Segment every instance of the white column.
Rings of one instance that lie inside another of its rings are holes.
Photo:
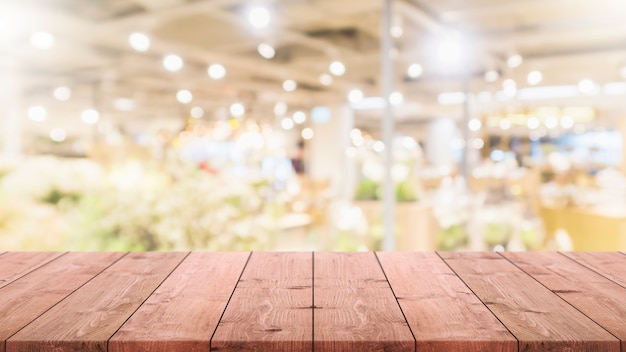
[[[315,180],[329,180],[332,194],[343,199],[348,200],[352,197],[354,190],[354,180],[353,161],[346,156],[346,150],[350,144],[350,132],[354,125],[354,113],[347,105],[330,107],[330,117],[326,122],[313,123],[312,127],[314,131],[314,138],[307,142],[308,168],[308,172],[311,178]]]
[[[22,151],[22,109],[20,99],[21,95],[19,78],[17,74],[11,70],[4,68],[0,68],[0,125],[1,129],[0,142],[0,154],[4,159],[14,160],[20,158]]]

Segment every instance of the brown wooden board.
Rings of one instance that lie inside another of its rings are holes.
[[[579,263],[624,287],[626,287],[626,256],[622,254],[614,252],[564,252],[563,254]]]
[[[517,351],[518,342],[497,319],[452,271],[437,254],[430,252],[382,252],[377,254],[383,269],[416,339],[418,351],[435,352],[448,352]]]
[[[502,253],[506,258],[586,315],[622,341],[622,350],[626,352],[626,288],[619,285],[577,263],[566,257],[555,253]]]
[[[213,333],[249,257],[249,253],[192,252],[155,292],[109,341],[109,352],[173,351],[192,352],[210,350],[210,338]]]
[[[6,342],[6,352],[55,351],[106,351],[108,340],[181,261],[187,253],[153,253],[130,253],[121,259],[20,331]]]
[[[251,256],[247,265],[211,341],[211,349],[219,351],[255,351],[259,352],[282,351],[312,351],[312,253],[263,253],[255,252]]]
[[[415,341],[397,302],[374,254],[370,253],[314,253],[314,348],[316,352],[339,351],[415,351]]]
[[[5,341],[33,320],[91,279],[121,257],[124,253],[68,253],[28,274],[6,286],[0,289],[0,352],[5,352]]]
[[[536,351],[559,351],[620,352],[619,340],[511,263],[498,254],[493,252],[477,253],[461,253],[443,252],[439,253],[455,272],[512,333],[519,341],[519,350],[527,352]]]
[[[63,255],[65,253],[55,252],[10,252],[0,256],[0,288],[4,287],[17,279],[55,259]]]

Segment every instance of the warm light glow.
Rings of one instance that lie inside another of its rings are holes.
[[[287,111],[287,104],[283,102],[279,102],[275,104],[274,109],[274,113],[279,116],[283,116]]]
[[[481,149],[484,147],[484,143],[483,139],[479,138],[476,138],[472,140],[471,143],[472,148],[477,149]]]
[[[248,12],[248,20],[252,26],[259,29],[267,27],[270,23],[271,17],[270,13],[268,9],[264,7],[256,6],[258,7],[252,7]]]
[[[163,65],[166,70],[170,72],[174,72],[178,71],[183,68],[184,63],[181,57],[177,55],[171,54],[166,56],[163,60]]]
[[[482,123],[480,119],[473,118],[475,119],[471,119],[468,123],[468,128],[472,131],[477,131],[481,129],[482,125]]]
[[[346,69],[344,64],[340,61],[333,61],[329,66],[330,73],[336,76],[341,76],[345,73]]]
[[[498,71],[494,70],[488,70],[490,71],[486,71],[484,75],[484,78],[486,82],[491,83],[496,82],[499,78],[500,75],[499,75]]]
[[[203,117],[204,115],[204,110],[200,107],[193,107],[190,111],[191,118],[192,117],[198,119]]]
[[[60,128],[56,128],[51,130],[49,135],[51,140],[55,142],[61,142],[65,140],[66,138],[66,131]]]
[[[66,101],[70,99],[72,93],[70,88],[65,86],[60,86],[56,88],[55,88],[53,92],[53,94],[54,98],[60,101]]]
[[[528,76],[527,77],[527,81],[529,85],[536,85],[540,83],[543,79],[543,75],[540,71],[536,70],[529,72]]]
[[[466,96],[464,92],[446,92],[444,93],[440,93],[438,96],[437,100],[439,104],[444,105],[450,105],[461,104],[465,102]]]
[[[349,92],[348,97],[349,102],[354,103],[352,104],[360,102],[364,97],[364,95],[362,91],[358,89],[354,89]]]
[[[282,85],[283,89],[288,92],[293,92],[297,87],[297,83],[293,80],[285,80]]]
[[[592,80],[588,79],[582,79],[578,84],[578,88],[580,92],[587,95],[591,95],[595,93],[599,89],[596,85]]]
[[[235,117],[240,117],[244,115],[245,113],[245,107],[240,103],[233,103],[230,107],[230,109],[229,110],[231,115]]]
[[[514,68],[518,67],[522,64],[523,60],[522,56],[518,54],[514,54],[514,55],[509,56],[507,60],[507,64],[510,68]]]
[[[554,129],[554,128],[558,127],[559,123],[558,118],[555,116],[549,116],[545,121],[545,126],[549,129]]]
[[[309,128],[305,128],[304,130],[303,128],[301,135],[303,139],[308,140],[312,139],[314,137],[314,133],[313,129]]]
[[[540,126],[540,122],[538,118],[533,116],[527,119],[527,127],[530,129],[536,129]]]
[[[511,125],[511,121],[507,119],[503,119],[499,121],[499,126],[502,130],[506,130],[510,129]]]
[[[305,122],[306,120],[306,115],[304,112],[300,111],[296,111],[293,115],[293,121],[297,124],[301,124]]]
[[[568,115],[566,115],[562,117],[560,123],[562,128],[569,129],[573,127],[574,125],[574,121],[572,117]]]
[[[408,67],[407,72],[408,76],[412,79],[415,79],[422,75],[423,71],[422,65],[415,63],[413,64],[412,64]]]
[[[270,45],[266,43],[262,43],[258,45],[257,50],[259,54],[263,57],[267,59],[271,59],[275,57],[275,49]]]
[[[333,79],[331,75],[324,73],[325,74],[321,74],[319,78],[320,83],[325,86],[329,86],[333,83]]]
[[[384,151],[385,147],[384,143],[381,141],[377,141],[373,143],[373,147],[374,151],[379,152],[379,153],[383,151]]]
[[[292,119],[288,118],[283,118],[281,121],[281,127],[286,130],[291,130],[294,126],[294,122]]]
[[[399,105],[403,103],[404,102],[404,98],[401,92],[394,92],[390,95],[389,100],[391,105]]]
[[[28,117],[32,120],[37,122],[41,122],[47,119],[47,110],[42,106],[32,106],[28,109],[27,113]]]
[[[45,50],[49,49],[53,47],[55,43],[55,37],[49,32],[42,31],[34,33],[30,36],[30,42],[32,46],[36,48],[41,50]]]
[[[398,25],[391,26],[390,33],[393,38],[399,38],[404,34],[402,26]]]
[[[135,107],[135,103],[132,99],[126,98],[118,98],[114,100],[114,105],[117,110],[124,111],[132,111]]]
[[[85,109],[81,114],[81,118],[84,123],[92,125],[96,124],[99,120],[99,112],[94,109]]]
[[[183,104],[187,104],[191,102],[193,100],[193,96],[191,92],[188,90],[182,89],[184,90],[179,90],[176,95],[177,100],[181,103]]]
[[[135,33],[130,34],[128,39],[129,41],[130,46],[135,50],[139,52],[146,52],[150,47],[150,40],[148,36],[142,33],[137,32],[133,32]]]
[[[226,70],[224,66],[220,64],[213,64],[208,67],[208,68],[207,72],[210,78],[217,80],[224,78],[226,74]]]
[[[517,94],[517,85],[515,81],[511,79],[508,79],[504,80],[502,85],[505,96],[510,97],[515,97]]]
[[[459,65],[465,61],[468,55],[467,40],[462,37],[459,33],[452,33],[454,34],[449,34],[439,39],[435,47],[436,58],[445,65],[452,65],[456,66]]]

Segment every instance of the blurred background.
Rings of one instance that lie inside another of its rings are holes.
[[[396,201],[392,228],[396,250],[626,250],[626,168],[623,139],[626,123],[626,2],[619,0],[393,0],[389,25],[383,26],[383,0],[0,0],[0,250],[379,250],[384,236],[382,186],[389,171]],[[386,76],[392,83],[391,103],[394,132],[385,142],[383,132],[385,100],[381,84]],[[391,59],[391,75],[381,75],[382,57]],[[388,32],[392,49],[380,49]],[[385,164],[383,155],[391,150],[392,160]]]

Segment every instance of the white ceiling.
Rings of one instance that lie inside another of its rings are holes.
[[[0,5],[11,14],[12,37],[0,44],[0,62],[5,72],[20,75],[23,105],[37,104],[47,106],[50,114],[49,124],[71,117],[79,124],[78,113],[86,107],[94,106],[115,123],[140,126],[146,122],[187,116],[191,105],[205,108],[207,119],[237,100],[246,103],[250,117],[273,120],[273,106],[278,101],[287,101],[291,110],[311,108],[316,105],[344,103],[349,89],[361,88],[367,96],[379,95],[380,67],[379,38],[382,0],[294,0],[256,1],[272,9],[272,21],[269,30],[253,29],[246,20],[245,11],[254,1],[238,0],[4,0]],[[472,92],[500,90],[503,78],[514,78],[523,89],[528,71],[541,70],[544,76],[543,85],[575,84],[585,77],[602,84],[623,80],[618,70],[626,64],[626,1],[619,0],[394,0],[394,22],[403,27],[403,36],[394,40],[398,53],[395,63],[395,89],[404,93],[406,105],[398,110],[399,119],[408,123],[435,116],[460,114],[459,106],[438,106],[437,95],[442,92],[462,90],[462,76],[433,57],[432,43],[450,31],[463,32],[474,60],[462,66],[469,73]],[[598,97],[549,102],[559,104],[590,103],[611,111],[624,111],[624,96],[615,98]],[[346,63],[347,73],[327,88],[319,83],[319,77],[334,59]],[[41,51],[30,46],[28,36],[36,30],[45,30],[55,35],[56,43],[52,49]],[[136,30],[148,34],[152,42],[146,53],[135,52],[128,44],[128,35]],[[169,53],[179,54],[186,62],[181,72],[171,73],[164,70],[160,60]],[[75,93],[69,102],[55,102],[50,93],[57,85],[69,85]],[[228,71],[225,78],[216,82],[207,76],[206,69],[212,63],[222,63]],[[262,58],[255,49],[260,42],[271,43],[276,49],[276,57],[270,60]],[[181,88],[193,92],[194,101],[186,107],[176,101],[175,94]],[[416,80],[409,79],[405,70],[414,61],[424,66],[424,74]],[[133,111],[120,111],[113,106],[116,98],[131,98],[136,105]],[[473,111],[482,111],[508,105],[541,104],[511,101],[475,106]],[[506,66],[506,58],[515,52],[524,56],[523,65],[513,69]],[[502,78],[494,83],[485,83],[483,73],[492,69],[498,70]],[[294,93],[283,92],[282,80],[293,79],[300,85]]]

